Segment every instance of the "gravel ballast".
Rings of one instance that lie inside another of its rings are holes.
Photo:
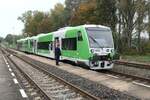
[[[100,99],[115,100],[139,100],[135,97],[131,96],[128,94],[123,93],[119,91],[112,89],[109,88],[105,86],[89,80],[81,77],[77,75],[72,74],[66,71],[60,69],[56,67],[52,66],[49,65],[35,60],[25,56],[21,56],[23,57],[32,63],[36,64],[43,67],[45,69],[51,73],[60,77],[61,78],[62,78],[68,82],[69,82],[79,87],[79,88],[84,90],[100,98]]]
[[[140,68],[132,67],[124,65],[115,64],[112,70],[112,71],[126,74],[133,75],[139,77],[150,79],[150,70],[148,69]]]

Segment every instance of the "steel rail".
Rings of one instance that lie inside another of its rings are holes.
[[[132,78],[134,80],[145,81],[150,83],[150,79],[137,76],[133,75],[131,75],[123,73],[117,72],[110,70],[106,71],[110,74],[116,75],[125,76],[127,78]]]
[[[37,69],[42,71],[48,75],[52,77],[58,81],[64,84],[65,85],[66,85],[78,93],[82,94],[84,97],[94,100],[99,100],[101,99],[87,92],[72,84],[61,78],[57,76],[42,68],[42,66],[40,66],[34,63],[32,63],[28,61],[22,57],[18,56],[18,54],[17,53],[13,53],[13,55],[25,62],[32,66],[33,67]],[[8,49],[7,51],[9,52]]]
[[[118,65],[127,65],[125,66],[131,67],[143,69],[149,69],[150,71],[150,65],[146,64],[134,63],[132,62],[122,61],[117,60],[113,62]]]
[[[29,75],[20,68],[19,67],[9,56],[7,53],[7,56],[4,57],[7,57],[8,60],[20,71],[23,76],[27,79],[29,83],[33,85],[38,91],[41,95],[42,96],[43,96],[45,100],[50,100],[52,99],[48,96],[49,95],[45,93],[47,92],[43,92],[45,91],[33,80],[32,79]],[[6,52],[2,50],[2,52],[6,54]]]

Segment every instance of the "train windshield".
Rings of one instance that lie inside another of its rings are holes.
[[[88,34],[90,47],[93,48],[113,48],[114,47],[112,33],[111,31],[107,29],[95,28],[86,28],[86,30]]]

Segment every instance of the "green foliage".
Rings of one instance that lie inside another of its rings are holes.
[[[85,2],[80,3],[79,7],[74,10],[70,20],[70,24],[73,25],[77,25],[89,23],[87,24],[98,24],[105,25],[111,27],[114,32],[115,30],[117,19],[115,12],[116,13],[115,1],[105,0],[89,0],[88,2],[88,0]]]
[[[148,53],[150,53],[150,40],[148,41],[142,42],[142,46],[143,52]]]
[[[3,40],[3,37],[0,37],[0,44]]]
[[[5,37],[4,41],[12,45],[12,44],[16,44],[17,40],[21,39],[22,38],[24,37],[21,35],[15,35],[9,34]]]
[[[49,14],[43,12],[37,11],[28,11],[24,13],[23,13],[21,17],[18,17],[18,20],[21,20],[24,24],[24,28],[23,32],[28,34],[30,36],[45,32],[47,32],[51,31],[51,20]]]
[[[64,13],[65,17],[66,25],[73,25],[74,23],[73,24],[69,21],[72,21],[72,18],[75,14],[80,5],[81,4],[85,3],[89,1],[90,1],[92,0],[65,0],[65,15]],[[93,2],[91,2],[91,3],[92,3]]]
[[[92,0],[90,1],[85,3],[81,3],[78,9],[74,11],[73,15],[71,16],[70,23],[72,25],[79,25],[87,23],[89,24],[93,24],[97,22],[97,19],[95,11],[96,11],[96,0]]]
[[[115,45],[115,47],[119,53],[128,54],[134,55],[135,54],[146,52],[150,52],[149,50],[150,50],[149,42],[142,39],[141,40],[141,36],[142,32],[147,31],[149,34],[149,41],[150,39],[150,2],[147,0],[65,0],[65,5],[63,5],[59,3],[55,5],[54,9],[51,9],[50,12],[32,11],[28,11],[22,14],[18,19],[24,23],[24,28],[23,33],[28,35],[29,36],[37,35],[38,34],[42,33],[46,33],[57,30],[58,29],[65,26],[72,26],[84,24],[99,24],[111,27],[113,34]],[[146,22],[142,21],[147,17],[149,19],[148,22]]]
[[[65,20],[64,12],[65,14],[64,10],[64,6],[61,4],[59,3],[55,5],[54,9],[51,9],[51,18],[52,26],[52,30],[55,30],[61,28],[65,26],[65,22],[64,18]]]
[[[115,30],[115,29],[117,21],[116,10],[116,5],[115,7],[116,1],[114,0],[97,0],[96,5],[97,6],[96,11],[98,24],[106,25],[107,26],[111,27],[114,32]]]

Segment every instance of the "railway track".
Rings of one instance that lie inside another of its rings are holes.
[[[146,64],[136,63],[131,62],[123,61],[116,60],[114,63],[118,65],[125,65],[129,67],[133,67],[143,69],[149,69],[150,71],[150,65]]]
[[[122,77],[131,78],[132,80],[136,80],[143,81],[149,83],[150,83],[150,79],[148,78],[144,78],[139,76],[127,74],[125,73],[118,72],[111,70],[107,70],[105,71],[100,71],[100,72],[113,75],[114,76],[118,76]],[[143,69],[150,69],[150,65],[142,64],[131,63],[127,62],[119,61],[115,61],[115,64],[129,66],[127,67],[131,67]],[[12,53],[18,57],[16,53],[10,50],[7,50]],[[21,56],[20,58],[22,59]]]
[[[150,83],[150,79],[137,76],[132,75],[119,72],[115,72],[110,70],[108,71],[104,71],[104,73],[107,74],[114,76],[116,76],[120,79],[122,80],[130,78],[128,79],[132,79],[129,81],[133,82],[131,81],[135,82],[133,81],[137,82],[136,81],[147,83],[149,84]],[[13,52],[13,51],[10,52],[14,54],[12,55],[15,55],[19,57],[21,57],[19,58],[26,60],[24,59],[32,59],[30,60],[27,61],[31,63],[31,61],[33,59],[25,56],[18,55],[18,54]],[[35,62],[37,60],[33,60],[32,62]],[[41,62],[36,62],[35,65],[37,63],[38,64]],[[44,64],[39,65],[42,66],[44,66]],[[32,65],[33,64],[35,63],[32,63]],[[103,71],[99,71],[102,72],[103,72]],[[131,65],[130,67],[132,67]],[[134,65],[134,67],[135,67],[135,66]]]
[[[12,59],[11,58],[9,53],[3,50],[3,51],[8,57],[8,58],[17,68],[29,82],[30,83],[36,87],[36,88],[39,92],[45,99],[46,100],[67,100],[65,99],[72,100],[98,100],[100,99],[79,88],[75,86],[74,85],[67,82],[61,78],[58,77],[51,73],[46,70],[43,69],[39,66],[35,64],[31,63],[28,61],[20,57],[15,54],[13,54],[18,60],[18,62],[17,62],[16,62]],[[18,67],[20,66],[16,63],[20,62],[27,66],[22,67],[24,66]]]
[[[134,80],[137,81],[137,80],[143,82],[150,83],[150,79],[148,78],[144,78],[139,76],[127,74],[125,73],[117,72],[110,70],[106,70],[108,71],[101,72],[103,73],[112,75],[117,77],[120,78],[125,77],[123,78],[128,78],[132,79],[133,82]]]

